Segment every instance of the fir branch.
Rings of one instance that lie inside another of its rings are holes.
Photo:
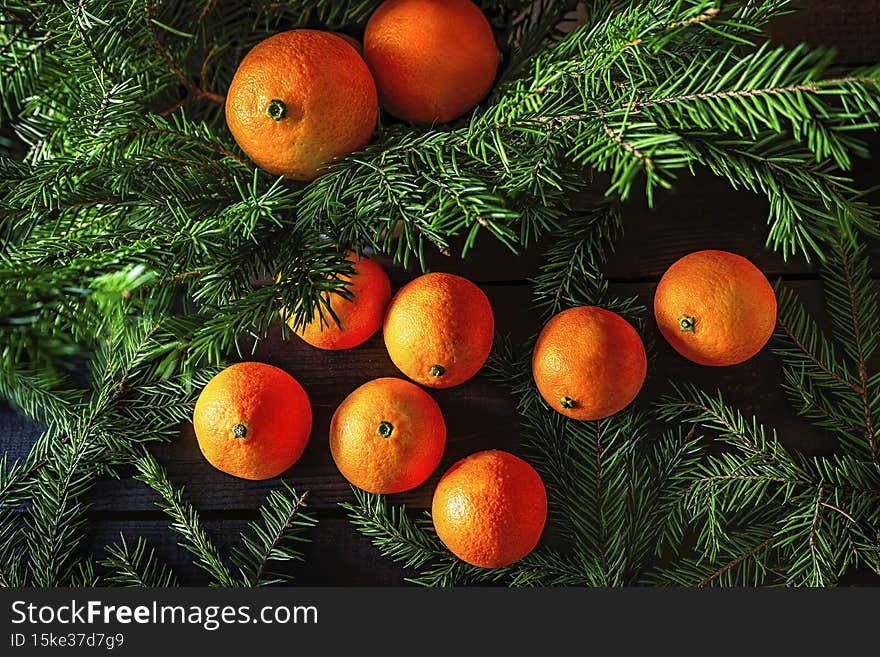
[[[176,424],[177,417],[168,418],[157,411],[154,418],[161,421],[152,426],[153,433],[143,437],[139,424],[114,424],[113,416],[125,402],[138,396],[125,383],[130,380],[138,380],[148,384],[155,374],[153,357],[166,352],[168,345],[154,346],[154,339],[161,329],[161,321],[151,322],[146,319],[131,326],[124,322],[106,335],[102,348],[93,357],[94,379],[91,393],[69,418],[53,419],[33,447],[28,459],[32,464],[46,463],[35,470],[31,501],[21,519],[21,536],[28,547],[27,571],[34,586],[55,586],[70,583],[84,562],[78,557],[88,506],[85,497],[99,477],[113,474],[117,466],[126,461],[136,443],[157,439],[168,426]],[[178,399],[183,395],[178,388],[171,393]]]
[[[196,100],[205,99],[223,105],[225,101],[225,97],[210,91],[204,88],[205,80],[200,81],[202,86],[196,84],[186,76],[174,62],[167,50],[161,42],[153,12],[154,0],[144,0],[144,14],[145,22],[151,34],[153,45],[165,62],[167,66],[192,98]]]
[[[182,489],[175,489],[164,470],[151,455],[144,453],[132,462],[137,471],[135,479],[143,482],[159,494],[160,498],[156,505],[172,519],[171,529],[180,534],[182,539],[182,546],[195,557],[195,564],[210,575],[210,585],[232,587],[237,585],[237,581],[228,567],[221,558],[217,549],[202,526],[198,512],[184,500]]]
[[[751,559],[771,547],[776,537],[771,537],[757,545],[741,555],[726,563],[712,573],[696,583],[696,588],[702,588],[707,586],[744,562]]]
[[[541,46],[548,45],[553,39],[562,37],[558,30],[563,17],[579,4],[574,0],[533,0],[529,2],[524,2],[524,7],[516,6],[503,13],[503,18],[510,18],[503,26],[508,29],[506,39],[509,49],[509,53],[500,82],[502,86],[507,80],[517,76],[526,62]]]
[[[177,578],[171,570],[159,561],[154,549],[150,548],[147,542],[143,537],[139,537],[132,549],[123,535],[120,535],[119,542],[106,547],[107,555],[99,564],[111,572],[105,576],[105,581],[114,585],[138,588],[165,588],[178,586]]]
[[[548,317],[556,314],[565,307],[596,304],[605,300],[608,292],[608,285],[601,273],[601,268],[623,231],[622,221],[619,204],[612,202],[607,202],[595,206],[581,216],[576,216],[559,228],[560,236],[546,252],[539,276],[533,280],[537,307],[542,309]]]
[[[283,484],[283,490],[272,490],[260,510],[260,519],[249,524],[250,535],[242,535],[242,545],[232,550],[231,560],[240,574],[240,579],[244,586],[263,586],[291,582],[294,578],[291,574],[270,570],[274,564],[281,562],[303,561],[304,556],[300,549],[301,544],[309,539],[304,534],[318,523],[313,517],[303,512],[309,492],[299,496],[288,484]]]
[[[818,332],[815,324],[808,324],[806,316],[802,314],[796,318],[796,324],[789,325],[787,317],[799,311],[796,299],[790,292],[777,285],[776,294],[784,298],[783,309],[777,320],[778,327],[784,333],[785,337],[797,350],[810,365],[814,366],[834,382],[860,395],[864,389],[857,383],[844,378],[846,374],[837,373],[828,362],[831,357],[831,347]],[[809,337],[803,340],[798,336],[803,333]],[[817,350],[822,356],[816,355]]]
[[[25,537],[28,548],[28,570],[34,586],[49,587],[58,586],[68,581],[76,566],[76,553],[83,537],[87,504],[80,499],[90,490],[103,467],[105,446],[99,437],[92,436],[87,426],[82,426],[66,441],[50,430],[42,438],[43,443],[54,445],[46,454],[50,465],[38,471],[36,485],[38,494],[33,497],[40,502],[30,505],[24,523]]]
[[[645,580],[648,585],[696,588],[711,586],[739,587],[776,586],[783,584],[787,575],[778,568],[773,549],[772,527],[761,524],[742,528],[737,532],[730,535],[719,553],[713,560],[703,555],[681,558],[666,567],[654,569]]]
[[[750,423],[721,399],[685,385],[661,404],[660,415],[669,420],[693,423],[713,431],[730,449],[708,457],[697,468],[685,500],[693,521],[699,523],[696,546],[699,556],[678,564],[678,573],[660,575],[677,582],[706,583],[715,581],[732,582],[726,573],[736,567],[758,584],[784,570],[782,580],[789,585],[825,586],[835,582],[854,563],[875,563],[880,546],[870,538],[876,514],[876,501],[880,495],[879,466],[846,456],[809,459],[786,451],[773,432],[769,432],[753,418]],[[744,526],[769,528],[762,538],[739,552],[732,551],[731,546],[742,540]]]
[[[638,6],[620,10],[587,29],[576,30],[549,53],[535,56],[528,73],[510,83],[495,105],[473,121],[468,134],[468,153],[486,164],[496,158],[508,173],[535,144],[557,143],[553,154],[611,174],[609,192],[627,198],[638,176],[645,174],[649,202],[656,187],[668,187],[679,169],[702,165],[735,184],[767,195],[771,200],[771,243],[786,255],[795,251],[822,255],[821,242],[842,226],[871,233],[875,230],[867,209],[858,202],[858,194],[838,172],[850,166],[850,154],[866,155],[865,145],[851,137],[852,131],[876,127],[880,113],[880,75],[875,67],[845,75],[826,76],[831,60],[827,51],[788,50],[763,46],[743,55],[732,45],[696,55],[692,52],[674,50],[675,37],[715,16],[706,3],[696,3],[685,11],[682,3],[664,4],[663,9]],[[817,197],[825,206],[820,213],[814,209]],[[636,42],[640,46],[637,55],[629,52]]]
[[[844,347],[844,351],[855,361],[859,385],[855,392],[861,397],[864,429],[873,461],[880,464],[880,447],[876,417],[876,396],[869,385],[870,376],[868,366],[880,343],[880,300],[870,274],[870,268],[863,245],[852,246],[840,243],[837,248],[837,259],[827,267],[825,278],[829,312],[837,335]],[[843,308],[840,302],[841,296],[846,304]]]
[[[878,383],[869,368],[880,338],[880,307],[874,282],[870,276],[870,266],[863,246],[839,240],[834,245],[834,258],[830,258],[823,267],[827,315],[831,318],[832,340],[825,336],[791,291],[777,284],[778,310],[778,329],[773,350],[782,360],[786,391],[802,415],[833,431],[847,448],[878,462],[878,439],[877,414],[880,409],[876,391]]]
[[[10,462],[8,453],[4,453],[0,458],[0,510],[5,510],[16,507],[28,499],[28,489],[32,483],[35,473],[45,466],[48,461],[44,458],[31,463],[23,463],[19,461]]]
[[[516,564],[510,571],[511,577],[509,586],[516,587],[590,586],[594,586],[600,578],[596,571],[596,563],[579,561],[581,555],[568,553],[539,547]]]
[[[70,578],[70,586],[76,588],[94,588],[100,585],[101,579],[95,568],[95,563],[93,557],[87,557],[77,563],[76,567]]]

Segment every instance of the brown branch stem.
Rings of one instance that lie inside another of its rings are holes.
[[[265,554],[255,574],[254,584],[258,585],[261,580],[273,552],[283,537],[284,533],[290,528],[296,515],[306,504],[309,495],[309,491],[305,491],[297,500],[285,520],[284,524],[274,537],[272,542]]]
[[[822,362],[814,355],[810,351],[794,334],[788,325],[783,321],[781,317],[777,317],[777,324],[802,354],[812,363],[836,381],[842,385],[849,388],[858,394],[863,394],[864,390],[857,384],[847,380],[832,370]]]
[[[865,433],[868,440],[873,462],[880,463],[880,446],[877,439],[874,416],[871,408],[868,390],[868,382],[869,378],[866,358],[862,348],[862,339],[863,329],[858,319],[855,292],[853,285],[853,276],[849,259],[843,248],[839,246],[838,250],[842,265],[851,312],[849,313],[852,319],[854,343],[858,352],[858,361],[857,365],[860,384],[860,390],[855,390],[861,397],[865,419]]]
[[[851,522],[856,523],[855,519],[849,514],[845,511],[833,505],[826,502],[820,502],[821,506],[832,510],[838,513],[846,518]]]
[[[152,0],[145,0],[145,18],[154,46],[165,61],[166,65],[187,91],[188,96],[196,100],[204,99],[223,105],[226,97],[208,90],[205,86],[206,82],[204,75],[208,61],[213,55],[214,49],[210,51],[203,62],[202,69],[203,77],[200,78],[200,85],[196,84],[184,74],[182,70],[176,65],[169,53],[159,38],[158,30],[153,18],[153,11]],[[166,110],[161,113],[166,114],[173,110]],[[182,102],[173,107],[177,109]]]
[[[600,119],[603,129],[607,135],[625,151],[633,155],[644,165],[646,169],[650,171],[654,169],[654,164],[650,157],[646,155],[637,148],[625,140],[621,134],[611,128],[605,119],[603,112],[599,112]]]
[[[698,588],[703,588],[716,579],[728,571],[749,558],[757,554],[771,546],[776,540],[777,536],[772,536],[740,556],[720,568],[710,575],[699,582],[696,586]]]

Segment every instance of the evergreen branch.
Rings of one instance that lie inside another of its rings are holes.
[[[603,453],[602,436],[602,422],[597,420],[596,437],[596,450],[595,475],[596,498],[598,514],[597,519],[597,531],[599,539],[598,546],[599,558],[601,567],[603,582],[607,585],[609,581],[609,575],[606,554],[606,532],[603,505],[603,466],[602,457]]]
[[[409,518],[404,507],[389,505],[384,496],[369,493],[353,487],[354,503],[339,503],[347,512],[351,522],[358,531],[369,538],[382,554],[400,563],[406,568],[415,570],[417,575],[407,580],[423,586],[446,587],[464,583],[496,580],[505,576],[505,569],[488,570],[466,564],[450,553],[437,537],[429,520],[418,523]]]
[[[40,459],[32,463],[23,464],[17,461],[10,463],[8,453],[4,453],[0,458],[0,510],[5,510],[16,506],[27,499],[28,489],[35,474],[49,462],[45,459]]]
[[[878,444],[876,420],[878,409],[876,383],[867,366],[876,352],[880,331],[880,305],[863,247],[848,244],[839,239],[835,243],[835,257],[826,262],[823,269],[827,312],[831,320],[833,341],[829,341],[790,291],[777,285],[778,311],[778,330],[774,351],[782,358],[787,392],[807,418],[816,420],[836,433],[847,447],[861,453],[863,449],[876,464]]]
[[[36,484],[38,503],[31,505],[24,520],[25,538],[29,553],[28,569],[34,586],[49,587],[63,585],[71,575],[76,565],[75,554],[82,540],[87,505],[80,500],[92,487],[103,466],[105,446],[99,437],[91,435],[87,426],[80,426],[77,432],[66,441],[51,432],[45,433],[41,443],[54,445],[46,455],[51,465],[38,470]]]
[[[863,394],[864,388],[857,383],[848,380],[833,370],[821,360],[808,348],[804,342],[799,339],[793,330],[782,316],[777,316],[777,325],[782,330],[786,337],[807,360],[818,368],[836,382],[850,389],[857,394]]]
[[[65,2],[73,15],[73,25],[80,40],[86,48],[100,71],[104,74],[105,78],[115,85],[116,81],[115,77],[104,58],[99,55],[92,42],[86,33],[83,24],[88,24],[89,20],[85,5],[85,0],[76,0],[75,6]]]
[[[578,561],[578,555],[571,555],[539,547],[516,564],[511,570],[510,586],[515,587],[591,586],[595,586],[603,580],[603,575],[597,572],[595,563]]]
[[[0,371],[0,396],[12,403],[14,407],[36,421],[47,422],[51,420],[55,422],[63,422],[71,420],[76,416],[76,408],[83,398],[83,391],[69,388],[64,385],[64,379],[50,370],[43,369],[36,371],[16,367],[17,358],[4,358],[2,360],[4,366]]]
[[[144,453],[132,462],[137,470],[135,478],[151,487],[162,498],[156,505],[172,519],[171,529],[180,534],[183,541],[182,546],[195,557],[195,564],[211,576],[210,585],[232,587],[239,583],[221,558],[217,549],[202,526],[198,513],[191,505],[184,500],[182,489],[175,489],[165,471],[151,455]]]
[[[101,579],[95,569],[94,559],[90,556],[78,562],[70,580],[70,586],[76,588],[95,588],[101,584]]]
[[[108,555],[100,561],[100,565],[110,570],[110,574],[106,576],[106,581],[117,586],[140,588],[165,588],[178,586],[177,578],[169,568],[158,560],[155,550],[151,548],[143,537],[139,537],[132,549],[121,533],[119,543],[110,545],[106,548]]]
[[[597,304],[606,300],[608,285],[601,273],[601,268],[623,231],[622,221],[619,204],[610,201],[596,205],[581,216],[576,215],[559,228],[560,236],[545,254],[539,275],[532,280],[537,307],[543,309],[547,317],[554,315],[566,307]]]
[[[686,12],[679,3],[665,14],[640,8],[620,11],[587,30],[576,30],[548,55],[535,57],[528,74],[510,83],[496,104],[474,120],[468,132],[468,152],[489,166],[491,154],[509,172],[533,145],[555,143],[555,158],[567,157],[596,170],[611,172],[610,192],[627,198],[638,174],[646,175],[649,202],[656,186],[668,187],[677,170],[700,164],[738,185],[768,195],[772,202],[770,243],[787,254],[793,251],[822,254],[821,242],[840,226],[872,233],[876,231],[867,208],[858,202],[858,193],[848,187],[849,180],[831,172],[849,167],[851,154],[866,155],[865,145],[849,136],[854,129],[869,129],[880,123],[880,71],[874,67],[847,75],[825,76],[832,60],[828,51],[762,47],[743,55],[732,45],[696,56],[668,50],[670,35],[632,61],[628,52],[634,43],[650,43],[658,32],[678,33],[717,16],[717,8],[701,4]],[[823,214],[815,210],[817,197],[825,206]]]
[[[196,100],[205,99],[221,105],[225,104],[225,97],[212,92],[201,86],[197,85],[185,75],[175,63],[160,40],[156,23],[153,13],[153,5],[155,0],[144,0],[144,9],[145,21],[152,38],[153,45],[173,74],[186,89],[189,95]],[[204,78],[200,83],[204,86]]]
[[[830,288],[829,295],[832,299],[829,306],[832,311],[836,309],[834,296],[841,283],[845,292],[844,297],[848,306],[846,317],[849,324],[846,332],[840,331],[844,336],[852,338],[845,343],[853,346],[849,351],[855,358],[858,378],[860,384],[856,391],[861,398],[864,417],[864,429],[868,440],[872,458],[875,463],[880,463],[880,446],[869,384],[868,362],[875,352],[880,334],[880,304],[869,271],[863,247],[847,249],[841,242],[837,249],[839,268],[837,278],[833,267],[829,267],[826,279]],[[853,266],[853,259],[862,259],[861,265]],[[842,318],[832,313],[832,318],[839,324]]]
[[[774,575],[789,585],[823,586],[834,582],[851,564],[876,560],[877,547],[871,538],[880,474],[877,464],[846,456],[807,459],[785,450],[774,433],[768,438],[765,428],[754,420],[747,422],[738,412],[728,407],[720,396],[714,397],[688,386],[676,390],[678,398],[664,401],[659,414],[669,420],[691,422],[719,432],[718,438],[731,448],[709,457],[699,465],[687,491],[686,501],[692,521],[698,522],[697,547],[700,557],[679,563],[680,575],[661,574],[661,578],[706,583],[728,578],[727,572],[750,563],[746,572],[758,583]],[[743,527],[772,527],[770,533],[741,552],[731,552],[731,546],[742,537]],[[757,562],[757,554],[773,545],[773,556]],[[776,575],[771,561],[780,564],[785,573]],[[711,572],[704,571],[706,564],[716,564]],[[835,515],[822,514],[823,509],[835,510]]]
[[[751,423],[747,422],[741,413],[727,406],[722,397],[720,392],[714,397],[690,385],[673,385],[675,395],[666,399],[660,406],[660,417],[667,420],[678,419],[717,430],[720,438],[737,446],[751,455],[772,461],[777,458],[775,430],[771,430],[771,437],[768,442],[765,428],[753,418]]]
[[[250,535],[242,535],[242,546],[233,548],[231,560],[238,570],[244,586],[261,586],[291,582],[293,578],[291,574],[269,571],[272,564],[279,562],[302,561],[305,555],[298,548],[307,538],[303,535],[318,523],[313,518],[303,512],[309,492],[299,496],[293,488],[283,483],[283,490],[272,490],[260,510],[260,520],[249,523]]]
[[[811,552],[815,554],[816,532],[819,519],[819,515],[822,505],[822,500],[824,493],[824,486],[819,486],[814,507],[812,523],[810,525],[809,536],[808,541]]]
[[[558,35],[558,25],[567,12],[575,8],[578,3],[573,0],[534,0],[526,3],[524,7],[512,6],[512,12],[505,12],[505,19],[509,13],[516,13],[503,26],[508,29],[506,38],[510,53],[500,80],[501,85],[518,75],[528,60],[542,46]]]
[[[732,569],[763,551],[771,547],[777,538],[773,536],[755,546],[755,547],[725,564],[710,575],[699,581],[696,585],[697,588],[702,588],[708,585]]]
[[[84,533],[88,504],[83,499],[99,477],[113,473],[115,467],[126,460],[136,442],[156,440],[164,427],[160,421],[153,426],[154,434],[143,437],[139,425],[127,424],[121,430],[112,418],[126,402],[137,397],[126,385],[127,379],[136,377],[148,385],[155,363],[149,358],[166,352],[168,346],[153,347],[154,338],[162,324],[145,319],[131,327],[124,323],[105,336],[104,347],[92,356],[94,375],[92,394],[67,421],[52,421],[32,449],[29,458],[30,463],[47,462],[36,470],[31,501],[22,518],[22,536],[28,547],[28,571],[35,586],[56,586],[70,583],[84,563],[77,555]],[[178,388],[172,392],[177,398],[184,396]],[[155,419],[169,422],[159,412]]]
[[[228,149],[220,143],[189,134],[169,127],[157,126],[146,126],[133,129],[130,131],[119,133],[106,142],[109,144],[116,140],[129,140],[140,135],[150,134],[153,135],[166,136],[192,143],[206,150],[215,152],[234,161],[245,168],[250,166],[245,160]]]
[[[744,88],[694,93],[636,101],[634,105],[630,106],[630,111],[637,111],[661,105],[668,105],[698,101],[704,101],[730,99],[741,99],[765,96],[775,96],[800,92],[818,93],[825,89],[855,85],[877,85],[880,81],[877,77],[861,76],[845,76],[786,86]]]

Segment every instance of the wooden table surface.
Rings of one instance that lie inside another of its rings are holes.
[[[329,420],[338,403],[357,386],[376,377],[400,375],[386,354],[380,333],[355,350],[331,353],[317,350],[296,339],[283,343],[276,334],[260,345],[254,359],[278,365],[296,377],[308,392],[314,408],[314,429],[304,456],[280,478],[311,494],[311,508],[321,520],[307,548],[307,560],[297,568],[300,585],[403,585],[407,572],[387,559],[349,525],[338,503],[351,498],[350,489],[332,464],[327,439]],[[797,291],[810,309],[821,314],[822,294],[815,268],[798,257],[786,261],[765,249],[767,204],[750,193],[732,191],[724,181],[702,174],[694,178],[683,177],[673,190],[658,195],[652,211],[640,199],[625,205],[625,235],[606,268],[615,295],[637,294],[650,309],[656,283],[667,266],[688,252],[706,248],[728,249],[750,258],[773,280],[780,278]],[[829,438],[802,421],[787,404],[781,388],[778,363],[767,348],[747,363],[729,368],[704,368],[680,358],[654,330],[655,354],[649,365],[649,379],[639,399],[646,402],[669,390],[669,380],[690,381],[707,388],[720,388],[728,401],[778,429],[785,445],[816,454],[830,448]],[[278,481],[252,482],[235,479],[213,469],[201,456],[189,426],[172,442],[154,448],[174,484],[186,486],[186,498],[195,505],[221,551],[236,541],[243,525],[255,517],[257,507]],[[517,422],[512,400],[488,381],[478,377],[451,390],[431,391],[443,411],[448,425],[448,444],[442,463],[428,482],[412,492],[393,497],[415,508],[427,507],[436,480],[451,463],[469,453],[489,447],[517,451]],[[93,493],[88,542],[96,552],[123,533],[131,539],[144,535],[175,570],[182,584],[206,583],[154,504],[157,498],[144,484],[128,479],[102,481]],[[432,269],[462,274],[479,284],[492,302],[498,329],[524,339],[539,329],[537,313],[530,309],[532,289],[527,281],[541,261],[538,250],[514,257],[486,237],[465,261],[436,255],[431,262]],[[815,0],[797,3],[806,9],[777,21],[768,30],[774,39],[791,45],[800,41],[839,48],[841,62],[855,64],[880,62],[880,0],[858,2]],[[40,429],[5,406],[0,406],[0,445],[13,456],[25,455]],[[856,175],[865,187],[876,184],[880,176],[877,160],[859,163]],[[395,269],[390,271],[394,291],[416,274]],[[880,247],[872,248],[873,272],[880,272]],[[880,140],[875,140],[874,153],[880,153]]]

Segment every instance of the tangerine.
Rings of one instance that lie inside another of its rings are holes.
[[[660,332],[673,348],[686,358],[701,365],[714,366],[736,365],[749,359],[761,350],[771,337],[776,323],[777,301],[773,288],[762,272],[747,259],[739,255],[719,250],[703,250],[686,255],[669,267],[659,282],[654,299],[654,314]]]
[[[632,402],[644,384],[647,368],[647,358],[642,340],[633,327],[616,313],[594,306],[581,306],[568,309],[557,314],[544,326],[535,344],[532,360],[533,377],[541,395],[553,409],[568,417],[579,420],[598,420],[617,413]]]
[[[333,459],[343,476],[354,485],[371,493],[392,494],[409,490],[423,484],[441,461],[446,439],[446,426],[439,406],[425,391],[409,381],[389,377],[369,381],[352,392],[335,411],[330,424],[330,448]]]
[[[471,0],[385,0],[368,20],[364,36],[364,57],[375,78],[383,107],[398,118],[421,123],[448,122],[464,114],[485,96],[493,84],[499,62],[499,53],[490,24],[480,9]]]
[[[227,93],[225,108],[227,125],[239,146],[257,165],[270,173],[300,180],[312,180],[320,174],[323,166],[364,146],[369,140],[377,121],[378,102],[375,84],[367,66],[356,50],[342,36],[317,30],[297,29],[276,34],[264,40],[251,49],[239,65]]]
[[[451,552],[467,563],[484,568],[498,568],[512,564],[529,554],[537,544],[543,531],[547,514],[547,497],[543,482],[533,467],[523,460],[507,452],[496,450],[476,452],[455,463],[441,478],[435,490],[432,503],[432,520],[438,536]]]
[[[390,302],[384,321],[383,331],[386,348],[392,361],[409,378],[425,386],[436,388],[447,388],[460,384],[475,375],[485,362],[491,350],[494,334],[494,317],[489,300],[480,288],[467,279],[449,273],[429,273],[412,280],[397,292]]]
[[[212,378],[199,395],[193,415],[193,424],[200,450],[211,465],[227,474],[250,480],[262,480],[277,476],[286,470],[300,458],[307,444],[312,424],[312,412],[306,392],[294,378],[279,368],[258,362],[242,362],[227,367]]]

